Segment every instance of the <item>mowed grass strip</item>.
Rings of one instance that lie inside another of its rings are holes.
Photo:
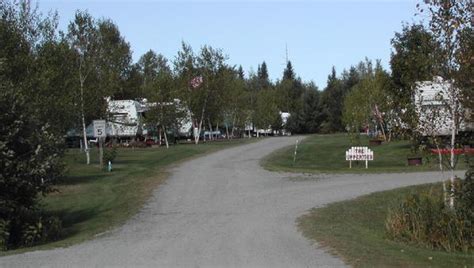
[[[419,186],[401,188],[372,194],[355,199],[331,204],[326,207],[313,209],[308,214],[298,218],[298,227],[305,237],[315,241],[330,252],[340,257],[347,263],[356,267],[474,267],[474,252],[468,253],[451,253],[419,247],[389,240],[385,233],[385,221],[389,207],[402,199],[406,194],[423,191],[441,191],[441,184],[427,184]]]
[[[296,160],[294,163],[294,146],[284,148],[275,152],[262,160],[262,164],[266,169],[274,171],[300,172],[317,173],[371,173],[394,172],[411,172],[437,170],[437,159],[435,155],[431,156],[430,159],[423,158],[424,165],[418,166],[407,166],[407,156],[412,154],[410,148],[410,143],[407,141],[394,141],[377,146],[369,146],[369,140],[366,136],[361,138],[362,146],[367,146],[374,151],[374,160],[368,163],[369,168],[365,170],[365,162],[361,161],[353,161],[352,168],[349,168],[349,162],[345,160],[345,151],[351,147],[349,135],[345,134],[330,134],[326,135],[313,135],[306,137],[298,147]],[[458,167],[460,168],[464,167],[464,156],[461,156]]]
[[[117,157],[113,164],[113,172],[107,172],[100,169],[98,163],[98,150],[93,149],[91,153],[91,165],[85,165],[85,155],[77,149],[68,150],[65,157],[67,170],[66,174],[58,187],[58,191],[50,194],[41,200],[42,206],[48,213],[59,216],[63,220],[64,238],[58,241],[30,248],[24,248],[0,253],[1,255],[18,253],[33,250],[67,246],[81,242],[94,237],[117,226],[136,214],[153,192],[167,177],[166,167],[197,156],[238,145],[255,141],[258,139],[242,139],[238,140],[213,142],[196,145],[192,144],[172,146],[168,149],[164,148],[124,148],[118,149]]]

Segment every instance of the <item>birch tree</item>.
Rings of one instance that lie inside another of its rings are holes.
[[[209,106],[211,102],[214,106],[218,101],[219,87],[218,78],[222,73],[225,63],[226,57],[220,49],[215,49],[209,46],[205,46],[201,48],[199,55],[195,55],[191,47],[187,44],[183,43],[182,48],[175,60],[175,71],[178,78],[182,93],[181,95],[191,113],[193,124],[193,129],[195,144],[199,144],[200,134],[203,128],[203,124],[206,118],[209,118],[215,114],[209,113]]]
[[[168,65],[168,61],[165,57],[150,50],[141,57],[139,64],[144,77],[142,90],[147,98],[150,106],[145,119],[147,123],[151,124],[157,128],[161,144],[161,132],[164,135],[166,147],[169,148],[169,145],[167,133],[170,130],[177,130],[181,120],[184,116],[185,109],[177,98],[177,94],[171,70]]]
[[[98,33],[93,18],[88,13],[77,10],[74,21],[69,24],[68,29],[68,38],[71,44],[71,45],[78,55],[77,72],[78,77],[80,94],[79,95],[79,111],[82,128],[82,133],[84,145],[84,149],[86,156],[86,163],[90,165],[90,155],[87,141],[86,124],[86,113],[85,108],[86,96],[86,82],[94,71],[96,67],[95,64],[95,55],[97,51],[97,41]]]
[[[449,204],[452,209],[454,206],[454,183],[455,155],[456,137],[463,115],[461,102],[462,98],[461,92],[458,87],[459,81],[457,78],[460,68],[464,63],[473,60],[464,58],[470,54],[464,56],[457,54],[461,47],[462,33],[465,29],[472,28],[472,22],[473,14],[472,1],[468,0],[425,0],[423,5],[417,5],[421,14],[427,13],[429,17],[429,27],[441,48],[440,55],[441,63],[440,61],[441,72],[447,84],[446,106],[449,114],[451,138],[450,139],[450,173],[451,187],[450,200]]]

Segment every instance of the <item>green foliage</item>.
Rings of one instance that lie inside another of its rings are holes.
[[[48,242],[56,241],[62,237],[63,233],[62,224],[60,219],[54,216],[45,216],[45,212],[40,210],[24,209],[18,210],[15,218],[8,221],[3,225],[7,231],[4,237],[5,238],[4,250],[14,249],[20,247],[28,247]]]
[[[295,75],[291,62],[292,61],[288,61],[287,64],[287,65],[283,73],[283,80],[294,80],[296,78]]]
[[[8,221],[4,220],[5,219],[0,219],[0,251],[3,251],[7,249],[9,234],[9,226]]]
[[[385,227],[388,211],[395,201],[401,200],[406,196],[415,193],[423,192],[428,193],[432,188],[441,189],[441,183],[405,187],[392,190],[374,193],[349,200],[333,203],[323,207],[312,209],[310,213],[299,218],[298,225],[304,236],[313,239],[329,251],[338,255],[348,264],[355,267],[472,267],[473,259],[472,252],[448,252],[440,250],[433,250],[427,247],[421,247],[412,243],[408,244],[400,241],[395,241],[388,239]]]
[[[391,122],[390,113],[392,104],[387,97],[392,88],[389,75],[381,66],[378,60],[374,70],[370,68],[360,75],[360,79],[351,89],[344,99],[344,107],[342,119],[345,126],[352,136],[357,136],[363,128],[370,127],[373,129],[377,126],[381,129],[388,130]],[[366,61],[365,66],[371,66],[371,61]],[[379,110],[380,117],[374,112]]]
[[[467,252],[474,249],[474,213],[473,200],[474,186],[470,175],[464,180],[456,180],[455,184],[456,194],[455,192],[456,204],[454,210],[447,206],[444,200],[443,195],[441,190],[436,190],[408,195],[397,205],[390,209],[387,217],[386,224],[387,234],[391,239],[415,244],[433,249],[439,249],[447,251],[462,251]]]
[[[390,64],[392,72],[391,76],[395,87],[389,92],[391,97],[397,105],[393,107],[394,112],[398,115],[404,124],[403,127],[397,129],[398,134],[403,135],[411,135],[417,124],[417,117],[414,111],[414,107],[412,99],[414,94],[415,83],[421,81],[429,81],[436,75],[440,75],[439,55],[440,47],[431,33],[423,26],[423,25],[416,24],[412,25],[405,25],[400,33],[396,33],[392,41],[393,51],[391,55]]]
[[[31,229],[30,215],[37,215],[36,210],[38,195],[50,192],[62,170],[62,163],[61,159],[62,151],[62,140],[50,132],[48,125],[42,125],[28,107],[22,97],[9,85],[2,83],[0,93],[0,139],[0,188],[2,192],[0,199],[0,218],[2,222],[1,234],[7,242],[1,242],[4,247],[13,247],[37,242],[38,237],[29,235],[25,236]],[[8,233],[8,238],[5,238]]]
[[[255,107],[254,121],[253,121],[257,129],[267,129],[272,128],[272,126],[275,122],[275,118],[279,116],[279,111],[277,106],[276,95],[276,91],[272,89],[263,89],[258,92]],[[275,129],[279,127],[274,126]]]
[[[334,66],[331,73],[328,77],[327,87],[324,90],[321,97],[321,104],[323,109],[324,119],[321,125],[321,132],[326,133],[334,132],[343,131],[344,129],[342,122],[342,115],[344,95],[345,93],[341,80],[336,77],[336,72]]]
[[[97,70],[98,82],[95,86],[103,92],[103,96],[115,96],[115,98],[119,99],[127,96],[128,89],[124,88],[125,84],[124,82],[128,76],[128,72],[130,68],[132,59],[130,45],[121,35],[117,25],[107,18],[106,20],[101,20],[97,23],[96,27],[99,43],[98,41],[97,58],[96,62]]]
[[[288,120],[286,127],[291,133],[315,133],[319,131],[322,118],[322,108],[320,104],[320,97],[321,93],[318,91],[316,86],[310,83],[305,86],[304,90],[296,109],[292,111]]]
[[[263,61],[261,65],[258,66],[257,75],[259,83],[259,89],[262,89],[270,87],[270,84],[268,71],[267,66],[265,61]]]
[[[5,249],[43,242],[56,236],[55,231],[49,228],[54,224],[38,208],[38,198],[52,191],[62,171],[63,136],[69,122],[62,121],[71,119],[68,109],[72,107],[72,97],[68,92],[70,69],[66,62],[74,59],[66,43],[57,40],[54,34],[56,20],[55,16],[43,18],[33,9],[23,1],[17,2],[0,1],[0,33],[2,40],[0,47],[0,122],[0,199],[0,248]]]
[[[112,162],[113,162],[117,156],[117,147],[115,146],[111,146],[113,147],[106,148],[104,149],[103,156],[103,160],[105,164],[106,166],[109,161]]]

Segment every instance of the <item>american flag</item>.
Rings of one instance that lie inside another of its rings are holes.
[[[190,84],[191,88],[194,89],[198,88],[203,82],[203,78],[202,76],[198,76],[191,79]]]

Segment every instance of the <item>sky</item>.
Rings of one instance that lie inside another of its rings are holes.
[[[95,19],[104,18],[110,19],[118,26],[121,33],[130,44],[133,52],[133,60],[137,61],[144,53],[151,49],[172,61],[175,57],[183,41],[191,45],[196,53],[205,44],[222,49],[227,56],[229,65],[242,65],[246,74],[257,71],[257,66],[265,61],[267,65],[270,78],[274,81],[281,79],[286,63],[286,54],[291,62],[296,73],[304,81],[313,81],[322,90],[333,65],[338,74],[356,64],[366,57],[373,60],[380,59],[384,67],[389,69],[391,46],[390,42],[396,32],[400,32],[404,23],[415,22],[416,0],[385,1],[365,0],[306,1],[272,0],[219,1],[187,0],[168,1],[150,0],[127,1],[97,0],[70,1],[44,0],[39,2],[39,10],[44,13],[55,9],[59,14],[59,30],[66,30],[76,10],[87,10]]]

